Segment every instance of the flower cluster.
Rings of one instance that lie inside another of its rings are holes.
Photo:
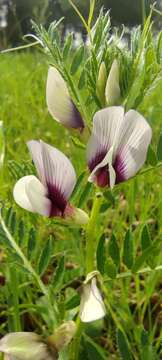
[[[87,144],[86,151],[87,164],[89,171],[88,181],[102,188],[109,187],[112,189],[115,185],[125,181],[134,176],[140,169],[145,161],[152,134],[149,124],[141,114],[131,108],[126,114],[123,107],[119,105],[120,97],[119,74],[119,66],[117,60],[114,60],[107,79],[105,64],[101,64],[98,76],[97,91],[101,100],[104,105],[103,108],[95,113],[93,119],[93,124],[90,137]],[[89,220],[89,216],[81,209],[76,208],[70,204],[69,200],[76,183],[76,173],[69,159],[60,151],[42,141],[31,140],[27,144],[33,161],[36,168],[37,176],[31,175],[21,178],[15,185],[13,192],[14,198],[17,204],[28,211],[37,213],[47,217],[59,217],[71,220],[80,225],[86,225]],[[64,126],[69,129],[78,129],[82,135],[86,127],[86,123],[70,96],[66,83],[63,77],[57,69],[51,66],[48,72],[46,91],[46,98],[48,109],[53,118]],[[98,274],[95,272],[88,274],[83,284],[80,308],[80,317],[82,322],[90,322],[104,317],[106,313],[105,307],[99,287]],[[51,355],[48,346],[38,339],[34,334],[30,341],[36,343],[35,351],[42,349],[39,353],[43,354],[43,358],[35,355],[34,359],[52,359],[57,358],[57,355]],[[8,354],[10,359],[10,352],[7,352],[7,345],[11,339],[9,335],[0,343],[0,350]],[[16,359],[22,359],[22,356],[13,351],[11,354]],[[30,334],[24,336],[25,341],[29,342]]]

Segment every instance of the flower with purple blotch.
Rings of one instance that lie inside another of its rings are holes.
[[[83,210],[75,208],[69,204],[69,199],[76,183],[76,176],[74,168],[68,158],[61,152],[57,149],[49,145],[42,141],[35,141],[33,140],[28,142],[28,146],[34,163],[36,168],[38,177],[33,175],[25,176],[16,182],[13,192],[14,198],[17,204],[28,211],[37,213],[49,217],[56,217],[69,218],[81,225],[88,223],[88,215]]]
[[[49,112],[54,119],[59,122],[67,128],[71,128],[83,130],[85,126],[82,117],[74,103],[70,97],[68,89],[66,84],[63,78],[59,72],[55,67],[51,66],[49,69],[48,74],[46,88],[46,100]]]
[[[126,113],[124,113],[124,108],[120,106],[115,106],[100,110],[94,116],[92,133],[87,146],[87,161],[90,172],[89,181],[95,183],[101,187],[110,186],[112,189],[114,185],[129,179],[137,173],[144,163],[146,158],[148,147],[151,141],[152,131],[149,125],[143,116],[134,110],[130,110]]]

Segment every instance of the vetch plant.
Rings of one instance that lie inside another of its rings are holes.
[[[130,40],[131,46],[120,47],[121,37],[116,34],[113,37],[109,12],[105,13],[102,8],[96,22],[94,18],[95,1],[91,0],[88,21],[84,18],[74,3],[70,2],[81,20],[87,32],[88,41],[75,50],[73,43],[73,36],[70,32],[62,42],[59,26],[61,21],[52,23],[48,29],[33,23],[34,37],[43,48],[49,62],[46,87],[46,100],[50,121],[57,120],[60,132],[62,124],[66,129],[65,133],[70,146],[64,146],[64,152],[46,143],[42,135],[43,141],[30,140],[27,144],[38,175],[32,175],[34,170],[31,164],[27,168],[15,163],[11,167],[16,179],[13,194],[16,204],[35,215],[29,214],[36,229],[30,228],[28,222],[24,223],[13,210],[3,207],[1,217],[1,236],[8,252],[21,269],[19,280],[11,267],[9,274],[19,281],[19,293],[15,293],[14,304],[16,311],[14,329],[0,341],[0,351],[9,357],[19,360],[36,358],[41,359],[79,360],[85,358],[107,359],[115,351],[124,359],[143,359],[150,351],[158,357],[161,352],[159,342],[156,346],[151,341],[151,304],[148,299],[151,286],[144,285],[145,276],[149,275],[157,279],[162,267],[159,255],[161,248],[161,238],[156,233],[153,241],[149,229],[150,222],[145,218],[146,208],[141,203],[141,197],[152,196],[140,179],[146,179],[145,175],[162,166],[162,137],[160,136],[156,152],[150,144],[152,137],[152,125],[147,112],[142,110],[143,104],[162,78],[161,55],[161,34],[156,42],[152,35],[152,14],[147,18],[143,27],[133,32]],[[21,278],[26,283],[33,281],[37,289],[32,289],[26,294],[34,300],[30,310],[34,313],[30,327],[35,321],[38,331],[22,332],[20,308],[23,307],[24,290],[21,284]],[[64,153],[74,151],[78,157],[77,177],[71,161]],[[109,340],[111,332],[117,334],[113,347]],[[30,342],[35,355],[25,352]],[[154,333],[160,333],[158,324],[154,325]],[[147,291],[141,294],[141,288],[146,286]],[[149,312],[149,326],[145,320]],[[22,215],[28,220],[25,210]],[[126,211],[126,222],[122,221]],[[140,211],[142,206],[144,210],[142,216]],[[54,248],[59,238],[57,250]],[[71,269],[72,275],[67,272]]]

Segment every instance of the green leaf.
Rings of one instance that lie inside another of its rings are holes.
[[[83,68],[83,71],[82,71],[79,79],[78,88],[80,90],[85,86],[86,74],[85,76],[85,71]]]
[[[53,278],[52,281],[52,286],[53,286],[55,291],[58,291],[62,285],[65,269],[65,259],[63,255],[60,259],[57,267]]]
[[[134,259],[134,252],[133,241],[133,237],[130,230],[128,230],[125,237],[124,241],[123,258],[123,263],[128,267],[126,268],[131,269],[133,265]]]
[[[23,244],[23,242],[25,235],[25,228],[24,223],[21,219],[18,225],[18,231],[19,245]]]
[[[89,196],[93,186],[93,184],[89,182],[88,181],[81,195],[78,203],[78,207],[81,208],[82,208],[83,205],[86,201],[88,197]]]
[[[104,191],[104,193],[103,194],[105,198],[109,201],[112,206],[115,206],[115,197],[112,191],[108,190],[109,191]]]
[[[107,357],[104,352],[102,348],[91,339],[91,338],[84,334],[84,347],[86,350],[87,355],[89,360],[95,359],[96,360],[106,360],[107,358]]]
[[[34,251],[36,247],[36,232],[34,228],[31,228],[29,232],[29,235],[27,247],[27,255],[30,260],[31,258],[34,254]]]
[[[139,70],[136,72],[137,76],[133,79],[133,82],[131,87],[129,91],[128,99],[127,100],[126,106],[127,112],[130,108],[131,109],[134,107],[136,99],[140,96],[141,88],[142,88],[145,76],[144,66],[140,66]]]
[[[77,71],[79,68],[79,67],[83,60],[84,56],[84,45],[81,45],[78,50],[77,50],[75,54],[72,62],[70,71],[71,75],[74,75]]]
[[[152,245],[145,249],[140,256],[138,256],[132,268],[132,272],[134,272],[134,273],[138,271],[147,260],[149,259],[150,255],[152,255],[152,252],[156,250],[156,248],[155,244],[152,244]]]
[[[80,298],[79,294],[74,295],[71,299],[70,298],[67,302],[66,300],[65,306],[66,310],[70,310],[78,306],[79,306],[80,302]]]
[[[114,234],[112,234],[112,236],[109,242],[108,248],[109,254],[117,267],[119,266],[120,262],[120,253],[116,238]]]
[[[150,247],[152,243],[149,232],[147,224],[146,226],[145,224],[142,230],[141,237],[141,241],[142,251],[143,251],[149,247],[149,245]]]
[[[153,149],[151,145],[150,145],[148,150],[147,157],[147,163],[152,166],[156,166],[157,162],[157,158],[156,154]]]
[[[73,37],[73,33],[71,33],[66,37],[65,44],[63,50],[63,60],[67,60],[67,58],[71,49],[72,45]]]
[[[159,358],[156,357],[151,344],[149,338],[148,332],[144,330],[143,330],[141,334],[141,356],[142,360],[155,360]]]
[[[47,242],[41,253],[41,254],[38,265],[38,271],[41,276],[44,273],[48,266],[50,262],[52,250],[52,242],[50,237]]]
[[[81,188],[82,183],[86,174],[86,171],[83,171],[80,175],[77,180],[77,182],[74,189],[72,194],[71,196],[71,200],[75,198],[79,192]]]
[[[129,348],[128,342],[125,335],[124,334],[121,330],[117,330],[117,340],[118,346],[120,353],[122,359],[125,360],[132,360],[132,356]]]
[[[105,274],[112,279],[115,279],[117,275],[117,270],[116,266],[111,258],[107,258],[105,264]]]
[[[105,253],[105,234],[102,234],[99,240],[97,250],[96,256],[97,260],[97,268],[101,274],[104,274],[104,268],[106,256]]]
[[[158,144],[157,149],[157,157],[158,161],[162,161],[162,132],[160,135]]]

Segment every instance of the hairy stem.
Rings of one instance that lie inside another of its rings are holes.
[[[97,193],[95,197],[95,198],[92,209],[90,219],[87,226],[86,235],[86,272],[87,274],[95,269],[95,262],[96,244],[96,237],[95,230],[96,220],[97,220],[101,205],[102,201],[102,195],[101,193]]]

